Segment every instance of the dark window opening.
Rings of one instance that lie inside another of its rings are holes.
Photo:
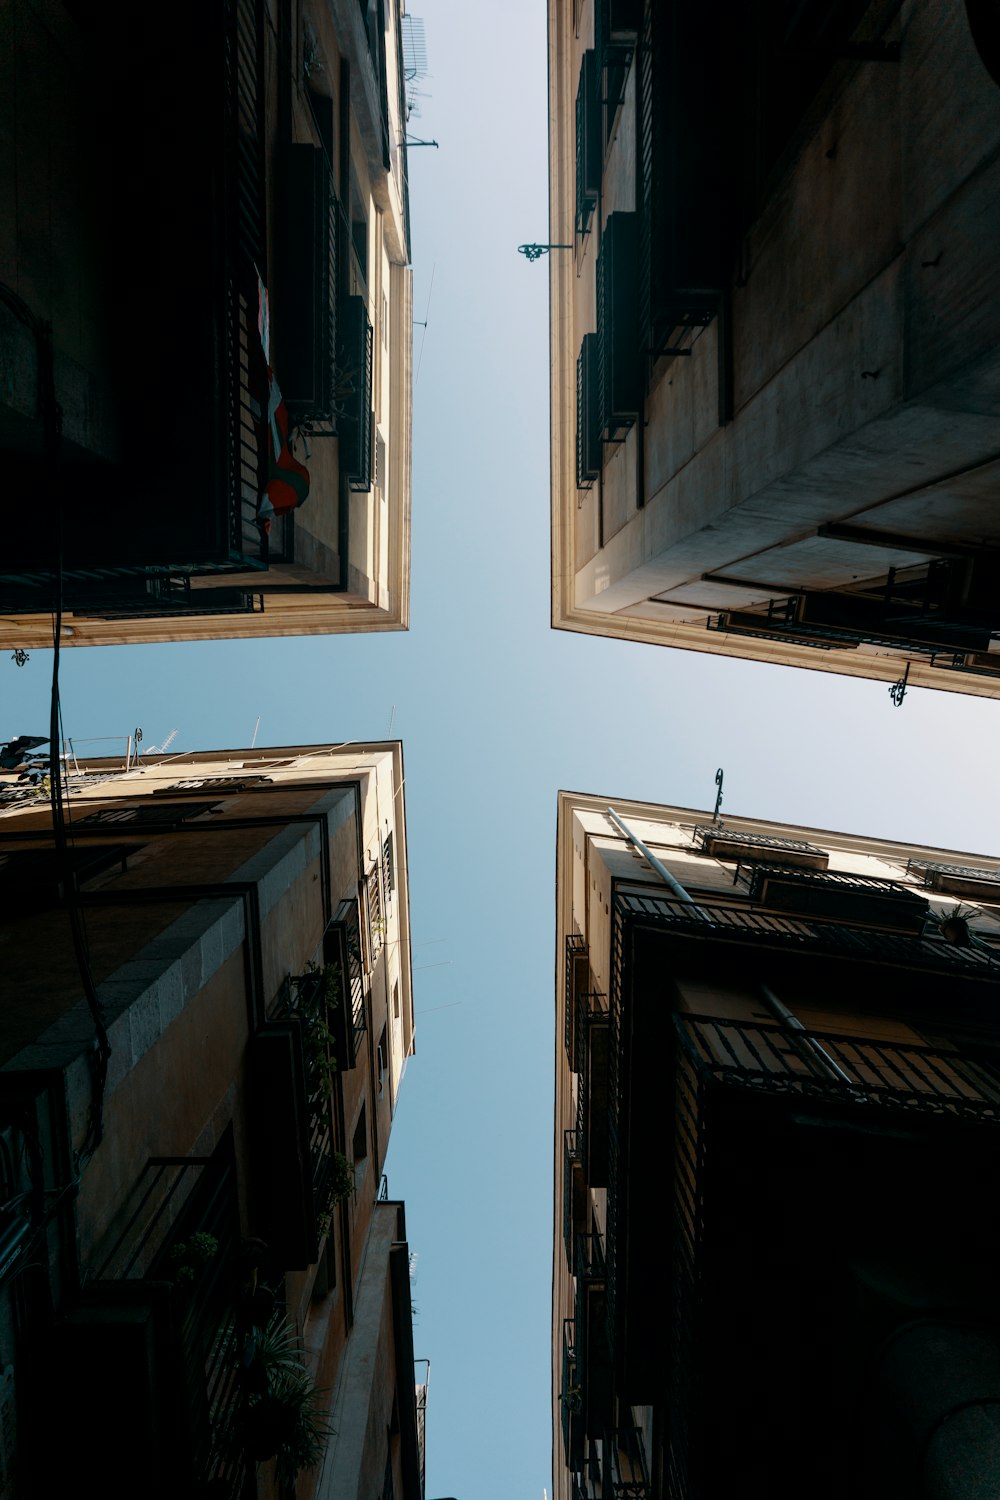
[[[352,1155],[355,1166],[367,1159],[368,1149],[366,1111],[365,1103],[362,1103],[352,1140]]]

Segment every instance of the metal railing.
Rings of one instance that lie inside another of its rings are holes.
[[[944,1052],[921,1045],[808,1030],[797,1032],[777,1025],[727,1020],[706,1016],[676,1015],[673,1020],[679,1048],[702,1081],[777,1094],[814,1097],[858,1106],[887,1108],[1000,1124],[1000,1075],[989,1066],[953,1052]]]
[[[337,1061],[331,1056],[324,972],[316,971],[288,978],[280,1003],[274,1013],[274,1019],[296,1018],[301,1023],[306,1097],[306,1109],[313,1199],[317,1220],[329,1212],[334,1148],[333,1120],[331,1102],[333,1073]]]
[[[349,1005],[355,1052],[360,1050],[361,1040],[366,1030],[366,989],[362,957],[358,902],[356,898],[348,898],[341,902],[334,913],[333,922],[343,924],[346,937],[347,971],[343,977],[345,995]]]
[[[591,1030],[597,1026],[607,1026],[609,1022],[609,1008],[607,996],[598,991],[578,992],[576,1000],[575,1047],[576,1060],[575,1069],[578,1076],[576,1130],[583,1150],[585,1169],[589,1174],[593,1165],[588,1159],[588,1146],[589,1140],[588,1115],[595,1102],[592,1096],[596,1079],[591,1065],[592,1043]]]
[[[705,852],[715,840],[752,849],[761,848],[777,855],[783,852],[823,856],[826,851],[806,841],[765,835],[759,833],[731,828],[722,823],[696,825],[692,830],[694,847]]]
[[[575,1272],[578,1281],[591,1282],[604,1282],[606,1278],[606,1259],[603,1238],[599,1231],[593,1229],[591,1233],[576,1235]]]
[[[985,885],[1000,885],[1000,867],[987,868],[931,861],[920,859],[909,859],[906,866],[907,873],[918,876],[926,887],[932,887],[934,875],[941,875],[965,881],[979,882]]]
[[[385,919],[383,910],[380,877],[380,862],[375,860],[366,877],[368,917],[370,940],[370,960],[372,967],[383,945],[385,937]]]
[[[665,895],[618,891],[615,896],[616,914],[622,918],[634,918],[681,933],[707,937],[718,943],[752,944],[789,951],[809,952],[927,971],[967,975],[995,981],[1000,979],[1000,952],[985,947],[961,947],[933,934],[912,936],[813,917],[790,917],[745,906],[702,903],[683,904]]]
[[[575,1198],[577,1182],[582,1172],[582,1154],[576,1129],[564,1130],[563,1175],[563,1218],[564,1240],[568,1264],[571,1270],[575,1264]]]
[[[150,1157],[136,1185],[129,1217],[98,1270],[96,1279],[174,1281],[180,1289],[175,1299],[176,1350],[181,1378],[180,1403],[187,1431],[178,1440],[187,1443],[185,1462],[199,1492],[217,1494],[221,1500],[239,1500],[249,1474],[244,1443],[244,1402],[240,1376],[240,1345],[234,1302],[240,1241],[240,1228],[235,1173],[231,1160],[220,1159],[213,1157]],[[184,1256],[184,1247],[197,1232],[216,1246],[206,1260],[194,1266]]]
[[[566,1054],[571,1068],[575,1071],[577,1063],[576,1042],[576,1015],[577,995],[580,989],[578,982],[578,969],[581,963],[588,958],[588,945],[580,934],[573,933],[566,936],[565,960],[564,1025]]]
[[[649,1476],[641,1431],[633,1426],[614,1429],[607,1433],[604,1443],[604,1496],[616,1500],[649,1500],[650,1492]]]
[[[560,1393],[561,1421],[567,1467],[573,1470],[580,1466],[583,1457],[582,1424],[583,1398],[578,1381],[577,1358],[574,1321],[566,1318],[563,1322],[562,1349],[562,1377]]]
[[[749,856],[737,862],[733,882],[747,887],[752,895],[765,879],[772,876],[818,887],[835,887],[852,890],[864,894],[914,896],[912,888],[900,882],[881,877],[832,870],[820,871],[784,864],[779,861],[760,862]]]

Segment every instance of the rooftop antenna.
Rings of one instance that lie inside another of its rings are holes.
[[[391,737],[391,733],[395,710],[395,704],[392,704],[386,735],[387,740]]]
[[[255,726],[251,742],[251,750],[255,747],[256,738],[259,730],[260,720],[260,715],[258,715],[256,719]]]
[[[151,746],[147,752],[147,755],[162,754],[168,747],[176,737],[180,730],[173,728],[160,746]]]
[[[720,822],[720,811],[723,799],[724,770],[720,766],[715,773],[715,783],[717,788],[717,792],[713,817],[713,823]]]

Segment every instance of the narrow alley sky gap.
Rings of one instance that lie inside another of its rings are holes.
[[[994,762],[996,703],[914,690],[896,711],[883,684],[559,633],[549,630],[547,270],[516,255],[518,242],[547,239],[545,9],[541,3],[498,6],[422,0],[430,70],[412,132],[442,145],[410,153],[416,318],[423,319],[433,270],[433,294],[415,397],[411,632],[407,634],[209,643],[64,651],[61,689],[66,733],[81,739],[143,728],[147,746],[178,730],[169,750],[248,746],[260,714],[259,745],[384,738],[389,728],[405,742],[418,1047],[404,1080],[387,1166],[391,1194],[406,1198],[408,1237],[416,1258],[416,1354],[431,1358],[426,1494],[477,1500],[537,1500],[551,1481],[548,1341],[551,1239],[554,837],[558,787],[711,807],[716,766],[726,767],[724,810],[989,853],[1000,853]],[[35,650],[24,669],[0,659],[0,736],[46,732],[52,653]]]

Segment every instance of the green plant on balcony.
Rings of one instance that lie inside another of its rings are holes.
[[[257,1330],[247,1339],[242,1363],[244,1383],[248,1393],[246,1417],[246,1441],[251,1457],[260,1462],[275,1458],[278,1484],[291,1489],[300,1470],[316,1467],[334,1430],[321,1408],[323,1392],[315,1387],[304,1365],[300,1343],[287,1318],[273,1321],[267,1329]]]
[[[341,1202],[353,1195],[355,1188],[355,1169],[353,1163],[340,1152],[334,1152],[332,1158],[327,1207],[319,1216],[317,1226],[318,1232],[321,1239],[329,1233],[335,1208]]]
[[[305,1045],[308,1063],[316,1067],[320,1075],[324,1096],[332,1097],[334,1076],[338,1069],[335,1051],[335,1035],[329,1024],[329,1012],[337,1008],[341,1002],[340,974],[336,965],[326,964],[321,971],[315,963],[310,963],[307,976],[292,981],[297,985],[299,1012],[305,1022]],[[303,978],[320,975],[321,984],[305,984]]]
[[[218,1240],[211,1234],[200,1230],[191,1235],[188,1240],[179,1242],[172,1247],[168,1260],[170,1278],[178,1288],[185,1289],[192,1286],[203,1269],[215,1256],[218,1250]]]

